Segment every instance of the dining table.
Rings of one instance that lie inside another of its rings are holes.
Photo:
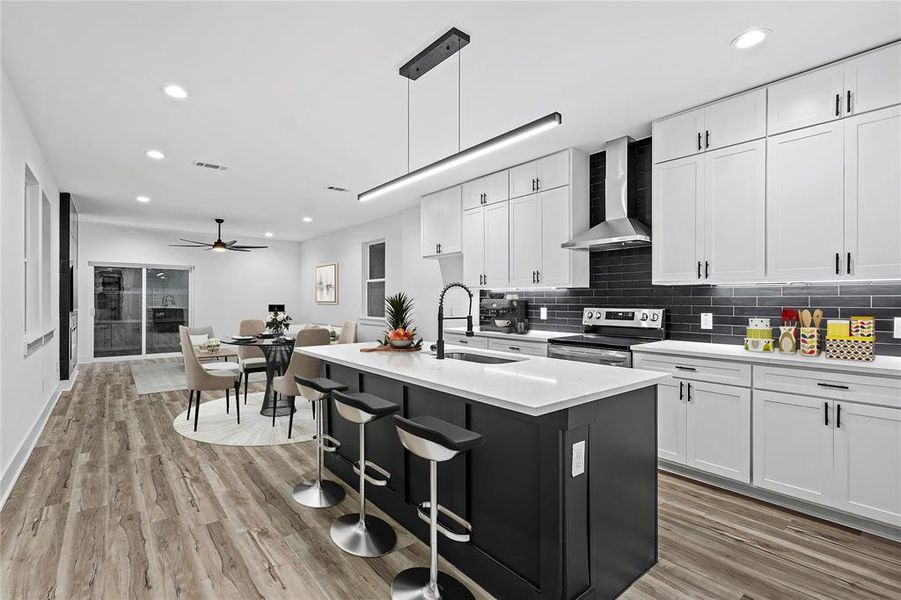
[[[295,339],[282,336],[235,336],[222,339],[220,343],[238,346],[254,346],[261,350],[266,361],[266,375],[267,379],[263,402],[259,413],[268,417],[289,415],[294,409],[288,399],[275,394],[272,389],[273,377],[283,375],[289,363],[294,347]]]

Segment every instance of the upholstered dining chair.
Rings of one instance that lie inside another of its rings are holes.
[[[273,391],[290,398],[292,409],[289,417],[288,432],[288,438],[291,437],[293,426],[293,416],[296,408],[295,403],[295,396],[302,396],[307,399],[320,396],[319,392],[313,390],[297,384],[295,380],[295,375],[307,378],[319,377],[321,366],[320,360],[294,352],[284,375],[273,378]],[[300,331],[295,339],[295,348],[306,346],[329,345],[330,337],[328,330],[323,328],[314,327]]]
[[[239,387],[242,379],[244,383],[244,403],[247,403],[249,375],[253,373],[266,372],[266,360],[261,349],[255,346],[243,346],[237,345],[239,372]],[[245,319],[240,322],[239,327],[239,335],[257,335],[264,332],[265,326],[264,321],[257,319]]]
[[[355,343],[356,339],[357,325],[356,321],[352,321],[348,320],[343,323],[341,333],[338,338],[337,343],[341,344],[350,343]]]
[[[191,341],[188,327],[179,326],[179,333],[185,369],[187,388],[189,392],[189,401],[187,417],[190,421],[192,404],[194,405],[194,432],[198,426],[201,392],[225,390],[226,394],[226,413],[230,412],[230,389],[235,389],[237,423],[240,424],[240,405],[238,397],[239,389],[239,374],[236,366],[228,367],[224,364],[204,365],[198,360],[195,349]]]

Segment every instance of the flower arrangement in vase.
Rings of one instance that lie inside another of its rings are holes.
[[[282,336],[290,323],[291,323],[292,319],[287,313],[281,312],[270,312],[265,323],[267,330],[275,336]]]
[[[211,337],[206,340],[204,344],[207,351],[211,353],[215,353],[219,351],[221,346],[221,342],[219,338]]]
[[[414,304],[413,299],[409,297],[402,291],[394,295],[386,297],[385,301],[386,309],[386,323],[388,327],[383,338],[379,343],[383,346],[389,345],[394,348],[402,349],[407,348],[420,348],[423,341],[421,337],[414,342],[417,332],[416,328],[412,324],[412,315]]]

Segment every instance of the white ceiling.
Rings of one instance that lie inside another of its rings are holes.
[[[423,187],[358,205],[356,194],[406,172],[406,81],[396,73],[399,66],[452,25],[472,35],[472,43],[462,51],[462,147],[471,145],[556,110],[563,114],[563,126],[466,170],[467,176],[570,146],[596,152],[605,140],[624,135],[648,136],[652,119],[901,37],[901,2],[678,2],[392,3],[2,2],[2,61],[62,189],[75,193],[81,211],[95,218],[192,231],[213,231],[212,217],[225,217],[227,235],[258,236],[269,229],[282,239],[306,239],[412,207]],[[456,151],[457,60],[451,59],[412,85],[412,167]],[[729,40],[752,26],[774,30],[764,45],[743,52],[730,48]],[[161,94],[161,86],[172,81],[185,85],[192,97],[179,103]],[[195,159],[228,165],[226,172],[208,172],[190,165]],[[430,190],[461,180],[459,171],[429,182]],[[167,153],[165,161],[151,161],[143,155],[151,147]],[[343,195],[325,190],[328,184],[352,189]],[[135,195],[150,195],[150,204],[136,203]]]

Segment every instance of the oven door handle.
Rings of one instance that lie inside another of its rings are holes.
[[[594,359],[611,359],[621,361],[626,361],[629,357],[629,353],[624,351],[610,351],[594,349],[587,350],[583,349],[579,349],[561,345],[551,344],[549,349],[552,354],[563,356],[582,357]]]

